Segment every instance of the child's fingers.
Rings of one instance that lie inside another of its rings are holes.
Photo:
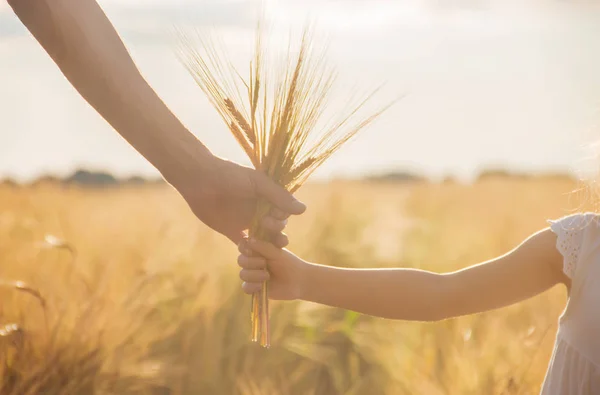
[[[247,238],[244,238],[238,245],[238,251],[243,255],[248,256],[252,256],[253,254],[252,250],[248,247],[248,243]]]
[[[248,283],[263,283],[269,279],[269,275],[268,271],[264,270],[258,270],[242,269],[239,274],[241,280]]]
[[[247,245],[251,250],[268,259],[277,259],[280,255],[282,250],[274,246],[273,244],[258,240],[254,238],[249,238]]]
[[[251,257],[244,255],[239,255],[238,258],[238,264],[241,268],[253,270],[258,270],[267,268],[266,260],[261,257]]]
[[[247,294],[253,294],[259,292],[262,288],[262,283],[251,283],[243,282],[242,287],[243,291]]]

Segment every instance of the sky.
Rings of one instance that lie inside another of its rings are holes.
[[[436,178],[451,175],[467,180],[486,167],[500,167],[528,171],[581,171],[600,166],[600,158],[595,158],[594,143],[600,139],[600,7],[585,1],[524,0],[412,0],[394,1],[372,0],[270,0],[266,2],[267,16],[276,34],[300,29],[308,18],[316,22],[318,39],[329,39],[328,60],[338,69],[341,88],[358,86],[365,89],[385,82],[380,102],[402,94],[404,98],[321,168],[316,177],[360,176],[374,172],[414,170]],[[157,172],[80,97],[14,15],[4,0],[0,0],[0,176],[29,180],[42,174],[65,175],[77,168],[108,171],[120,176],[157,176]],[[241,162],[248,162],[175,54],[173,26],[191,26],[214,31],[232,47],[237,62],[249,61],[258,1],[249,0],[99,0],[144,76],[182,122],[216,154]]]

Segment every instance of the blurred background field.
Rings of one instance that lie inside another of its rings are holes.
[[[273,348],[265,351],[250,342],[250,298],[241,292],[235,247],[197,221],[178,194],[163,183],[144,180],[160,177],[158,171],[121,138],[81,97],[4,2],[0,0],[0,181],[0,234],[0,395],[197,395],[218,395],[537,394],[546,370],[566,292],[561,286],[523,303],[492,312],[435,323],[394,322],[301,302],[272,303]],[[478,178],[481,168],[494,167],[532,173],[554,171],[587,176],[597,172],[598,105],[600,97],[600,2],[587,1],[454,0],[365,1],[265,0],[268,20],[282,24],[272,34],[284,36],[314,15],[324,36],[331,40],[331,61],[339,68],[341,81],[375,86],[384,81],[389,95],[407,94],[394,110],[328,162],[299,194],[310,210],[289,223],[290,250],[322,264],[356,267],[415,267],[441,272],[454,270],[506,253],[552,218],[595,207],[594,199],[572,178],[560,175],[530,176],[491,170]],[[98,0],[118,31],[145,78],[180,119],[216,155],[249,164],[185,68],[178,61],[168,32],[173,26],[212,27],[246,67],[256,19],[255,0]],[[401,173],[363,181],[324,182],[331,179],[368,177],[389,170],[413,170],[433,181]],[[74,172],[80,167],[102,173]]]
[[[324,394],[536,394],[546,371],[559,315],[566,299],[566,290],[558,287],[528,301],[493,312],[434,323],[393,322],[302,302],[274,303],[272,307],[273,347],[266,351],[249,342],[249,298],[241,292],[235,247],[197,221],[174,190],[161,183],[90,188],[47,181],[28,186],[4,185],[0,187],[0,327],[0,394]],[[581,186],[566,176],[519,177],[490,174],[473,184],[377,181],[341,181],[308,185],[298,194],[310,206],[307,214],[290,222],[291,251],[322,264],[359,267],[378,266],[416,267],[440,272],[455,270],[506,252],[531,233],[547,225],[545,220],[594,207],[581,193],[572,193]]]

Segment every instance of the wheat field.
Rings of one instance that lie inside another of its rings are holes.
[[[394,322],[302,302],[272,303],[272,346],[268,351],[250,342],[249,297],[241,293],[235,247],[197,221],[182,199],[166,185],[127,186],[98,189],[42,183],[31,186],[0,186],[0,394],[214,394],[218,395],[299,394],[538,394],[555,336],[557,320],[566,300],[565,289],[558,287],[526,302],[492,312],[433,323]],[[469,186],[455,183],[377,183],[343,181],[308,185],[298,195],[310,207],[306,214],[289,222],[290,250],[310,260],[337,266],[404,266],[439,271],[454,270],[506,252],[531,233],[547,225],[544,220],[561,216],[575,209],[590,209],[592,204],[570,193],[579,186],[567,177],[526,178],[489,177]]]

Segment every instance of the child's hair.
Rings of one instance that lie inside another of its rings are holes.
[[[600,167],[597,165],[600,164],[600,140],[587,144],[588,151],[591,153],[579,162],[589,169],[595,169],[586,171],[580,170],[575,175],[577,187],[571,193],[579,204],[574,211],[581,212],[592,211],[600,214]]]

